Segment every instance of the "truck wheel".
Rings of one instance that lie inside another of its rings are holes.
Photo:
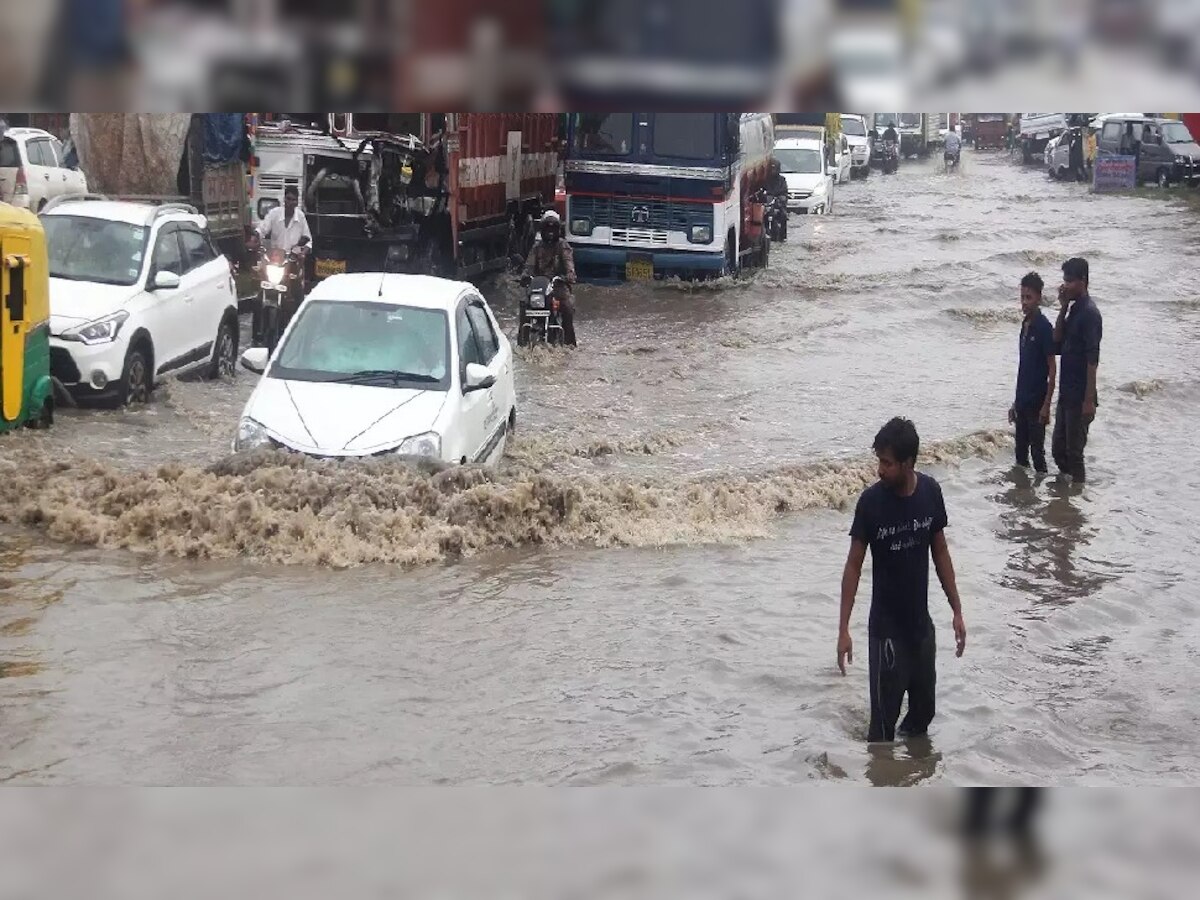
[[[1170,177],[1168,171],[1164,168],[1159,168],[1157,175],[1157,182],[1159,187],[1165,189],[1170,186]]]
[[[733,277],[737,277],[738,273],[738,259],[735,245],[727,238],[725,246],[725,265],[723,274]]]

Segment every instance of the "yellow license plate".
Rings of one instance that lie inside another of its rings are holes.
[[[331,259],[318,259],[316,262],[315,271],[318,278],[345,273],[346,269],[346,264],[345,260]]]
[[[653,280],[654,276],[653,261],[645,260],[631,260],[626,262],[626,276],[627,280]]]

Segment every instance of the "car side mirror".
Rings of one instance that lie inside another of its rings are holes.
[[[151,289],[152,291],[169,290],[174,290],[180,288],[181,284],[181,279],[179,275],[168,271],[158,271],[155,275]]]
[[[240,360],[242,367],[260,376],[265,370],[269,360],[269,350],[265,347],[255,347],[246,350],[242,355]]]
[[[473,363],[466,365],[463,389],[465,393],[491,388],[495,384],[496,379],[485,366]]]

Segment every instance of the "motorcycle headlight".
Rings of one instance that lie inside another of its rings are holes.
[[[528,301],[530,307],[538,309],[541,309],[545,307],[545,294],[540,291],[536,291],[530,294]]]
[[[582,236],[587,236],[591,234],[593,229],[590,219],[586,218],[576,218],[571,220],[570,226],[570,230],[573,235]]]
[[[243,416],[240,420],[234,444],[235,452],[247,451],[265,447],[273,446],[274,442],[268,435],[264,426],[252,418]]]
[[[689,233],[689,241],[693,243],[711,243],[712,239],[712,230],[711,226],[703,226],[697,225],[691,227]]]
[[[266,274],[268,281],[277,285],[282,283],[286,269],[285,266],[270,264],[266,266]]]
[[[67,331],[61,335],[62,340],[75,341],[90,345],[109,343],[115,340],[129,315],[125,310]]]
[[[397,449],[397,454],[403,456],[412,456],[434,458],[441,458],[441,436],[435,432],[427,432],[406,439]]]

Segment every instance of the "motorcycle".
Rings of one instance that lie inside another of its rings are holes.
[[[254,341],[257,346],[266,346],[272,355],[278,341],[304,294],[304,267],[306,248],[301,243],[286,253],[282,249],[260,250],[258,269],[260,274],[259,315],[255,330]]]
[[[760,191],[759,200],[764,206],[764,227],[769,238],[772,242],[779,243],[786,242],[787,238],[788,221],[787,198],[783,196],[769,196]]]
[[[885,174],[893,174],[898,171],[899,163],[899,151],[896,142],[889,140],[884,142],[883,146],[882,163],[882,172]]]
[[[565,332],[563,326],[560,293],[568,289],[566,280],[560,276],[549,278],[542,276],[533,277],[524,273],[519,281],[526,290],[526,295],[520,302],[517,340],[518,346],[524,347],[539,342],[549,345],[561,345],[564,341]]]
[[[960,152],[946,150],[944,154],[945,171],[948,173],[953,170],[957,169],[960,161]]]

